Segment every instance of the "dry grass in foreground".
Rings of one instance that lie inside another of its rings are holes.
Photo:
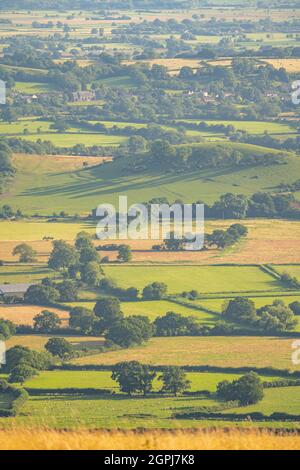
[[[163,431],[159,430],[142,432],[134,431],[65,431],[43,430],[21,429],[0,431],[0,450],[7,450],[300,450],[300,435],[296,433],[285,433],[275,434],[275,432],[264,430],[213,430]]]

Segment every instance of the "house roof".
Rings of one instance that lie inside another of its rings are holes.
[[[20,283],[16,284],[0,284],[0,295],[17,293],[24,294],[29,288],[29,287],[33,285],[34,284],[23,283]]]

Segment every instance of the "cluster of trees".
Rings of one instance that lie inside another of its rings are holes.
[[[242,194],[238,194],[228,193],[221,195],[219,199],[214,204],[209,205],[200,199],[193,204],[203,204],[206,218],[219,219],[240,219],[260,217],[272,218],[277,217],[300,217],[299,210],[297,210],[297,202],[292,194],[270,193],[258,192],[249,197]],[[166,197],[153,199],[147,202],[146,205],[155,204],[167,204],[172,205]],[[176,200],[175,203],[184,203]]]
[[[175,396],[186,391],[190,388],[190,381],[187,380],[186,373],[180,367],[174,366],[165,367],[159,375],[148,365],[142,364],[136,361],[130,361],[128,362],[120,362],[113,367],[112,378],[114,380],[118,383],[121,391],[128,394],[130,396],[135,393],[141,393],[145,396],[153,391],[153,382],[156,377],[162,382],[161,393],[167,393]]]
[[[126,348],[134,344],[141,344],[151,338],[154,333],[154,328],[147,317],[138,315],[134,315],[125,317],[121,309],[120,301],[115,297],[103,297],[97,301],[93,311],[87,309],[82,307],[75,307],[70,312],[70,318],[69,322],[71,327],[80,331],[85,334],[92,334],[103,335],[107,341]]]
[[[237,401],[244,406],[248,405],[255,404],[262,400],[264,396],[263,384],[261,381],[259,376],[253,372],[249,372],[251,373],[246,374],[238,379],[231,382],[227,381],[223,381],[218,384],[217,389],[217,397],[224,401]]]
[[[206,240],[206,245],[211,246],[215,246],[222,249],[233,245],[239,241],[243,237],[247,236],[249,230],[244,225],[236,223],[231,225],[227,230],[216,229],[212,233],[207,235]]]
[[[6,363],[4,367],[4,372],[9,374],[9,382],[14,383],[19,383],[23,384],[27,380],[37,375],[41,370],[45,370],[49,367],[51,363],[51,359],[47,353],[42,352],[38,352],[27,347],[18,345],[9,349],[6,353]]]
[[[71,302],[77,300],[80,285],[79,281],[67,279],[60,282],[55,282],[48,278],[43,279],[41,284],[31,285],[25,294],[24,301],[29,304],[40,305],[52,305],[58,302]]]
[[[284,153],[267,153],[263,155],[258,155],[248,152],[238,151],[235,149],[221,145],[217,145],[212,147],[196,147],[186,146],[177,148],[171,144],[166,140],[155,140],[151,145],[146,161],[148,166],[163,168],[169,170],[195,170],[212,168],[216,168],[258,166],[265,166],[284,163],[286,157]]]
[[[98,287],[103,273],[100,263],[99,255],[92,242],[89,234],[85,232],[79,232],[76,237],[75,246],[73,246],[62,240],[53,241],[53,248],[48,263],[49,268],[61,272],[75,280],[80,276],[80,280],[87,285],[91,287]]]
[[[225,304],[222,314],[224,319],[230,322],[246,325],[257,328],[269,333],[278,333],[292,330],[297,325],[297,321],[295,317],[294,311],[297,311],[298,304],[293,303],[288,306],[286,306],[282,300],[275,300],[272,304],[256,309],[255,304],[252,300],[244,297],[238,297]]]

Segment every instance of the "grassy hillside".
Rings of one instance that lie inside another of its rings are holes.
[[[181,198],[188,202],[202,199],[209,203],[213,202],[222,194],[227,192],[242,193],[249,195],[257,191],[269,191],[283,181],[288,184],[294,182],[296,176],[300,171],[300,159],[291,155],[285,165],[274,165],[266,167],[255,167],[238,170],[222,169],[211,169],[203,171],[180,173],[167,173],[163,174],[159,171],[146,172],[136,174],[132,173],[132,163],[126,159],[117,161],[111,164],[85,169],[72,169],[64,164],[50,158],[30,156],[15,156],[14,161],[17,171],[15,178],[9,189],[2,197],[4,202],[21,209],[28,214],[40,213],[49,215],[54,211],[64,210],[73,213],[88,213],[99,204],[106,202],[116,204],[119,195],[127,194],[130,203],[135,202],[142,202],[158,196],[165,196],[171,201]],[[258,154],[269,153],[269,149],[251,145],[236,144],[235,148],[244,152]],[[62,134],[53,137],[63,138]],[[211,144],[202,144],[206,147]]]

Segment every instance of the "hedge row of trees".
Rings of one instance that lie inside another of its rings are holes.
[[[272,304],[256,309],[255,304],[252,300],[244,297],[237,297],[237,298],[230,300],[225,306],[222,313],[223,318],[228,321],[257,328],[267,332],[273,332],[275,333],[288,331],[292,330],[297,324],[297,319],[295,318],[295,314],[299,314],[299,302],[294,302],[287,306],[280,300],[275,300]]]

